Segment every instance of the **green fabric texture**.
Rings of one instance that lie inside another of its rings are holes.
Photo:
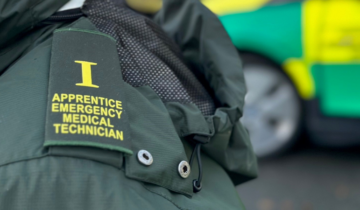
[[[177,132],[180,137],[184,137],[193,134],[197,134],[207,136],[214,134],[214,129],[212,126],[212,122],[208,122],[196,105],[191,103],[187,104],[181,104],[174,102],[167,102],[165,105],[171,117]]]
[[[49,141],[44,143],[44,147],[59,146],[79,146],[92,147],[96,147],[109,150],[114,150],[120,152],[127,153],[125,154],[131,155],[133,154],[132,150],[124,148],[124,147],[108,145],[104,145],[103,143],[90,142],[82,141],[75,141],[77,140],[71,141],[58,141],[54,140],[56,141]]]
[[[243,210],[245,208],[242,204],[232,183],[228,176],[221,166],[215,162],[205,154],[202,154],[203,173],[204,173],[202,184],[203,189],[199,193],[195,193],[192,197],[190,202],[189,197],[181,195],[182,194],[172,193],[165,189],[155,185],[148,184],[144,184],[144,187],[150,191],[161,196],[170,201],[174,203],[178,208],[183,210],[188,209],[231,209]],[[186,139],[182,139],[186,153],[190,156],[193,148]],[[198,166],[196,161],[194,161],[194,165],[191,169],[193,175],[198,173]]]
[[[32,49],[48,39],[52,36],[52,32],[57,28],[67,24],[61,23],[57,23],[59,24],[49,25],[45,25],[41,28],[37,28],[29,31],[25,33],[23,37],[10,45],[9,45],[5,47],[0,47],[0,74],[13,64],[13,62],[23,56]]]
[[[0,1],[0,26],[1,30],[0,37],[0,48],[18,41],[18,40],[23,34],[25,32],[35,27],[37,23],[49,17],[54,13],[69,0],[49,0],[45,1],[35,0],[24,0],[20,2],[18,1]]]
[[[163,29],[181,48],[186,61],[188,65],[200,71],[214,92],[216,99],[220,102],[220,106],[238,106],[242,112],[244,101],[244,96],[246,92],[244,78],[242,72],[242,65],[236,50],[224,29],[218,18],[197,0],[164,0],[163,9],[158,12],[154,17],[154,21],[160,25]]]
[[[257,161],[252,149],[249,137],[246,131],[239,121],[242,114],[246,89],[244,79],[242,72],[242,65],[236,50],[217,17],[206,8],[199,1],[193,0],[164,0],[163,9],[158,12],[153,18],[176,43],[180,46],[188,65],[200,71],[209,84],[222,108],[218,108],[213,116],[206,117],[210,124],[208,127],[209,135],[212,136],[210,143],[203,146],[203,151],[225,168],[230,174],[235,184],[240,184],[257,176]],[[176,116],[172,116],[173,122],[177,128],[184,127],[184,122],[188,116],[197,117],[185,106],[182,110],[184,116],[180,117],[179,112],[170,112]],[[198,123],[198,127],[204,123],[201,117],[193,121]],[[213,129],[215,130],[215,134],[209,132]],[[187,123],[185,127],[193,124]]]
[[[101,163],[110,165],[119,169],[122,169],[123,165],[123,159],[124,153],[114,150],[100,149],[96,147],[73,146],[55,146],[53,147],[49,147],[49,151],[48,154],[54,156],[60,156],[78,158],[92,160]]]
[[[4,73],[0,78],[0,134],[0,165],[45,155],[48,152],[42,147],[45,130],[45,121],[47,98],[48,78],[48,74],[50,63],[51,40],[48,40],[37,47],[28,54],[23,57]]]
[[[239,121],[242,114],[245,90],[244,79],[241,73],[241,64],[235,49],[217,18],[196,0],[165,0],[163,8],[154,18],[163,28],[180,46],[188,65],[199,70],[213,91],[219,107],[213,116],[204,117],[194,104],[164,103],[149,86],[133,87],[125,83],[121,91],[124,93],[130,131],[131,149],[134,155],[126,155],[120,150],[116,151],[87,145],[44,145],[50,69],[54,51],[53,30],[60,29],[56,34],[72,34],[73,46],[78,46],[82,41],[97,35],[112,42],[112,47],[102,39],[94,39],[97,45],[109,46],[113,54],[97,54],[99,60],[105,60],[116,55],[115,43],[107,37],[101,35],[92,23],[86,18],[81,18],[72,23],[47,24],[38,22],[47,17],[64,3],[36,1],[37,5],[32,11],[37,18],[24,23],[29,11],[19,10],[18,23],[11,16],[1,15],[0,23],[15,29],[8,36],[0,37],[9,40],[17,39],[16,43],[8,42],[6,49],[0,56],[0,61],[6,61],[6,65],[0,64],[0,72],[4,72],[0,77],[0,180],[0,209],[49,209],[53,210],[72,209],[193,209],[244,209],[226,170],[237,184],[256,177],[257,163],[246,131]],[[178,173],[178,164],[184,160],[188,161],[194,146],[187,139],[192,134],[211,136],[211,142],[202,147],[203,173],[203,190],[195,195],[192,191],[192,181],[198,176],[198,168],[195,160],[190,176],[184,180]],[[136,154],[141,149],[149,150],[155,160],[151,166],[145,166],[138,161]],[[16,7],[26,7],[28,2],[20,2]],[[0,11],[4,11],[6,4],[0,4]],[[20,23],[19,28],[10,25]],[[77,53],[75,48],[69,54]],[[120,65],[115,68],[120,72]]]
[[[40,210],[62,210],[67,209],[90,210],[144,209],[151,210],[180,210],[191,209],[196,210],[203,209],[210,210],[229,209],[240,210],[244,209],[230,180],[221,168],[209,158],[207,156],[203,156],[204,168],[209,169],[211,168],[211,172],[204,174],[203,184],[204,188],[200,193],[195,195],[191,198],[181,194],[173,193],[163,188],[145,183],[132,179],[126,177],[123,170],[101,163],[89,160],[76,158],[49,156],[28,161],[24,161],[14,164],[7,165],[0,168],[0,209],[13,210],[33,209]],[[217,198],[221,195],[221,199]]]
[[[53,34],[51,32],[65,23],[61,23],[49,25],[43,25],[38,27],[39,22],[47,18],[55,12],[69,0],[51,0],[45,1],[33,0],[11,1],[5,0],[7,1],[0,1],[0,74],[7,68],[17,59],[24,55],[25,52],[30,50],[33,47],[38,45],[45,40],[49,38],[49,34]]]
[[[132,149],[136,152],[143,149],[148,151],[152,154],[154,161],[152,165],[148,167],[141,164],[137,159],[136,155],[126,157],[126,165],[125,171],[127,176],[142,181],[159,185],[176,192],[184,193],[189,196],[193,195],[192,188],[192,178],[183,179],[178,173],[177,168],[179,163],[184,160],[188,161],[184,148],[178,135],[172,123],[168,112],[161,100],[151,88],[146,86],[142,87],[134,88],[128,85],[126,89],[129,114],[130,128],[132,132]]]

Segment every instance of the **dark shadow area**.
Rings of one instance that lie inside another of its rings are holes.
[[[355,147],[344,149],[333,149],[316,147],[308,143],[305,138],[301,143],[290,152],[281,156],[269,159],[259,161],[260,171],[259,178],[243,185],[236,187],[239,193],[241,198],[248,210],[325,210],[355,210],[359,209],[360,203],[360,147]]]

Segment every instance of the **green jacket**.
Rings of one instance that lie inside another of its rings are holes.
[[[246,89],[237,52],[217,18],[196,0],[165,0],[162,9],[152,18],[180,47],[187,65],[198,69],[206,79],[216,98],[218,107],[214,115],[204,117],[196,105],[173,102],[164,103],[149,86],[134,87],[122,81],[114,39],[110,36],[102,33],[85,17],[69,21],[49,21],[49,17],[65,4],[67,0],[32,0],[12,1],[8,0],[0,2],[0,193],[0,209],[97,209],[239,209],[243,208],[233,185],[242,183],[257,176],[257,164],[247,132],[239,121],[242,114]],[[194,148],[188,137],[194,135],[209,137],[211,141],[202,147],[203,174],[202,191],[193,193],[192,183],[199,173],[195,160],[189,178],[182,178],[177,171],[180,161],[188,161]],[[99,114],[97,123],[109,127],[106,131],[93,128],[91,135],[81,135],[81,120],[93,120],[96,113],[95,95],[106,102],[107,114]],[[89,118],[71,118],[74,127],[59,127],[65,118],[60,108],[62,102],[69,102],[68,113],[74,108],[74,114],[83,107]],[[103,75],[94,70],[93,75],[103,79],[92,88],[79,87],[93,84],[79,73],[77,78],[71,71],[80,71],[80,65],[84,76],[86,68],[104,67]],[[139,150],[149,150],[154,162],[149,166],[142,165],[136,156]],[[101,121],[101,115],[110,115]],[[71,96],[75,105],[71,107]],[[94,62],[89,65],[82,61]],[[81,95],[80,103],[76,95]]]

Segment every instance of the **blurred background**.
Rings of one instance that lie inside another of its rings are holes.
[[[260,173],[258,179],[237,187],[238,192],[248,210],[360,210],[360,204],[360,140],[360,0],[202,0],[203,4],[218,15],[243,60],[244,72],[248,90],[245,100],[244,115],[241,120],[249,131],[254,150],[259,158]]]

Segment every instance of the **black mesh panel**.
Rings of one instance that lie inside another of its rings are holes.
[[[101,32],[108,34],[115,38],[117,43],[117,49],[124,80],[132,86],[141,86],[148,85],[155,91],[164,102],[195,103],[204,115],[210,115],[214,113],[215,108],[213,100],[202,85],[188,67],[184,63],[181,58],[181,51],[171,39],[167,37],[160,27],[159,27],[148,18],[135,12],[127,7],[123,0],[87,0],[82,10]]]

